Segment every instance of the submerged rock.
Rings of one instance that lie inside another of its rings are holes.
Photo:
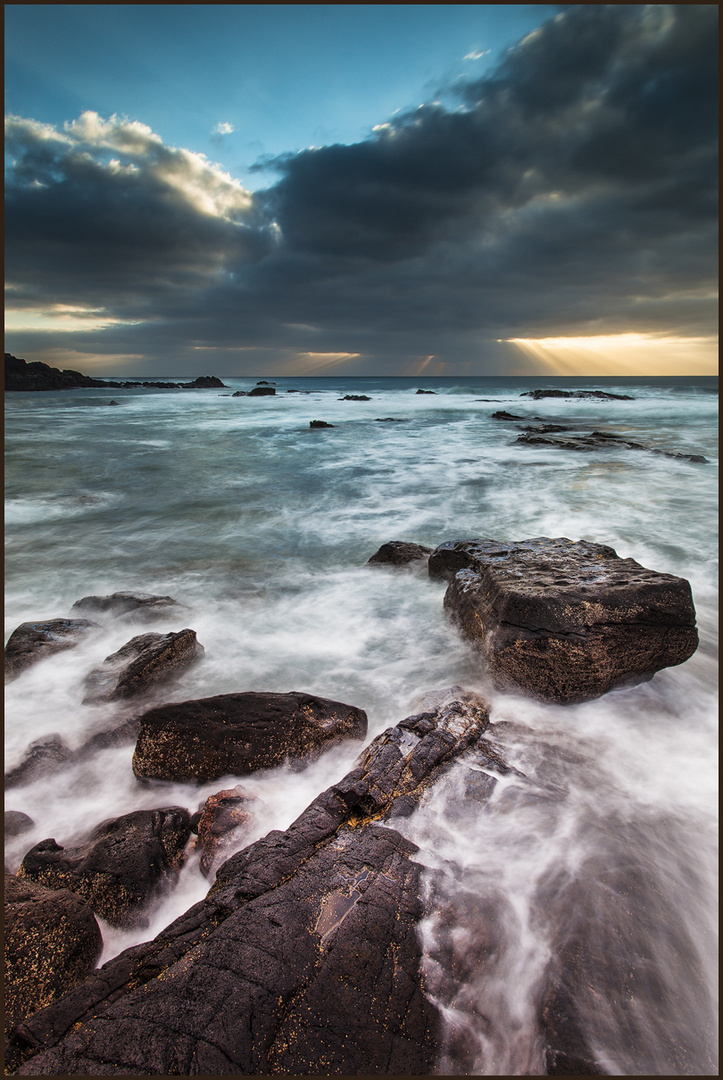
[[[141,778],[203,783],[227,775],[241,775],[282,764],[287,758],[310,760],[341,740],[364,738],[367,728],[366,712],[352,706],[299,692],[286,693],[246,692],[164,705],[150,710],[143,715],[133,760],[134,774]]]
[[[584,452],[601,449],[620,448],[646,451],[653,454],[680,460],[685,460],[695,463],[709,463],[703,455],[687,454],[650,447],[638,442],[626,438],[618,433],[594,431],[589,434],[578,434],[568,435],[564,438],[549,436],[551,432],[569,431],[568,427],[551,424],[538,428],[529,428],[517,437],[516,444],[539,445]]]
[[[87,596],[74,603],[72,610],[90,613],[97,615],[108,614],[115,617],[124,617],[131,621],[148,621],[162,617],[178,617],[185,608],[170,596],[162,596],[138,592],[117,592],[106,596]]]
[[[208,895],[154,939],[122,954],[66,997],[22,1023],[11,1036],[11,1054],[35,1055],[18,1070],[27,1075],[86,1075],[115,1070],[166,1075],[431,1075],[440,1044],[441,1016],[424,992],[417,925],[424,911],[420,899],[421,865],[409,859],[417,849],[392,828],[377,825],[399,809],[399,800],[415,803],[438,776],[474,744],[488,723],[484,702],[462,693],[423,716],[411,717],[372,742],[357,768],[314,800],[285,832],[273,831],[223,864]]]
[[[68,890],[54,890],[5,874],[4,934],[5,948],[4,1012],[6,1031],[67,992],[85,978],[93,969],[102,949],[101,930],[88,904]]]
[[[4,833],[7,838],[18,836],[32,828],[35,823],[33,819],[28,815],[20,811],[6,810],[4,813]]]
[[[211,878],[214,867],[230,854],[229,848],[234,845],[238,847],[240,837],[252,818],[252,807],[256,800],[244,792],[240,786],[215,793],[207,799],[195,822],[191,818],[191,829],[197,833],[198,839],[196,846],[201,851],[200,864],[201,871],[207,878]]]
[[[309,425],[311,429],[333,428],[335,426],[325,421],[317,420],[312,420]]]
[[[274,387],[257,385],[248,392],[247,396],[273,396],[277,393]]]
[[[544,537],[507,544],[485,539],[452,541],[439,546],[429,558],[429,575],[450,580],[443,604],[464,634],[477,645],[495,682],[503,689],[521,691],[545,701],[567,704],[593,699],[616,687],[646,680],[662,668],[683,663],[695,652],[698,642],[690,585],[686,580],[646,569],[632,559],[620,559],[612,548],[601,544]]]
[[[87,690],[82,704],[93,704],[127,698],[147,692],[158,684],[166,681],[198,660],[204,653],[204,647],[197,642],[195,630],[185,629],[177,633],[160,634],[150,633],[134,637],[119,650],[105,658],[103,665],[90,672],[85,681]]]
[[[533,391],[523,392],[519,396],[526,397],[530,397],[536,400],[547,398],[568,398],[587,399],[610,400],[634,400],[634,398],[628,395],[615,394],[598,390],[590,391],[580,390],[572,391],[568,391],[556,389],[538,389]]]
[[[344,401],[368,401],[372,399],[369,396],[365,395],[353,395],[347,395],[337,400]]]
[[[433,549],[414,543],[398,541],[393,541],[383,544],[368,560],[366,565],[405,565],[413,561],[427,558],[431,553]]]
[[[15,768],[6,774],[4,780],[6,788],[17,786],[31,781],[42,775],[51,771],[66,763],[74,757],[73,753],[57,732],[31,743],[21,763]]]
[[[27,852],[18,871],[18,876],[53,889],[68,889],[88,902],[93,910],[114,926],[131,926],[142,923],[143,910],[163,886],[173,881],[183,861],[185,845],[190,835],[190,816],[187,810],[179,807],[169,807],[164,809],[135,811],[99,825],[81,846],[65,848],[52,839],[43,840]]]
[[[434,395],[437,393],[436,392],[432,390],[422,389],[417,389],[416,394],[419,395]]]
[[[75,647],[90,634],[97,624],[85,619],[56,619],[47,621],[23,623],[14,630],[5,646],[5,682],[9,681],[37,662],[55,653]]]

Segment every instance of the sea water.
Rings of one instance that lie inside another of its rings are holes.
[[[420,847],[416,858],[425,865],[425,917],[420,926],[426,990],[443,1012],[446,1031],[439,1072],[509,1075],[545,1073],[540,1004],[554,957],[575,955],[577,1023],[601,1067],[610,1074],[715,1074],[717,719],[717,382],[704,379],[270,379],[276,396],[233,398],[257,380],[225,379],[227,390],[100,389],[6,395],[6,638],[21,622],[66,617],[80,597],[132,590],[172,596],[185,608],[149,630],[195,629],[206,655],[173,686],[171,701],[249,690],[310,692],[364,708],[369,718],[368,740],[415,710],[424,692],[459,685],[485,695],[491,707],[490,737],[520,776],[499,776],[491,799],[484,804],[460,800],[466,765],[457,766],[400,827]],[[364,565],[383,542],[402,539],[433,547],[446,540],[479,537],[511,542],[541,536],[598,541],[652,569],[690,580],[701,642],[693,658],[641,685],[577,706],[546,705],[490,687],[479,659],[442,613],[445,583],[429,580],[422,564],[399,570]],[[338,746],[302,771],[280,768],[203,785],[137,783],[131,771],[132,745],[109,748],[6,792],[6,807],[30,814],[34,828],[6,845],[6,866],[14,873],[28,848],[46,837],[71,846],[99,821],[141,808],[181,805],[194,812],[211,793],[239,782],[256,800],[254,818],[239,846],[289,824],[317,794],[353,767],[361,743]],[[57,732],[72,749],[140,710],[135,705],[81,705],[86,672],[144,628],[114,622],[76,648],[41,661],[6,686],[6,769],[18,765],[31,742]],[[589,431],[612,431],[657,450],[706,456],[706,465],[617,446],[587,453],[515,443],[520,425],[491,417],[497,409]],[[133,943],[150,938],[209,889],[192,853],[174,890],[153,906],[144,928],[120,932],[104,924],[104,961]],[[632,401],[520,397],[527,388],[562,386],[631,395]],[[311,430],[312,419],[334,426]]]

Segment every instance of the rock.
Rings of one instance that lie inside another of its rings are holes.
[[[258,386],[274,386],[277,385],[266,380],[260,380],[255,384]]]
[[[276,391],[274,387],[257,385],[248,392],[247,396],[272,396],[276,394]]]
[[[32,828],[35,823],[29,815],[19,811],[6,810],[4,813],[4,831],[5,837],[10,838],[20,835]]]
[[[364,395],[346,395],[342,398],[337,400],[344,401],[368,401],[372,399],[368,396]]]
[[[247,396],[247,392],[245,391],[238,391],[236,392],[229,396],[236,398],[235,397]]]
[[[211,878],[214,867],[231,854],[230,847],[239,846],[239,839],[252,817],[252,806],[257,800],[246,794],[239,785],[231,789],[225,789],[208,798],[199,814],[197,822],[191,821],[191,828],[198,836],[197,848],[201,849],[200,868],[205,877]]]
[[[138,592],[117,592],[106,596],[86,596],[73,604],[72,611],[91,613],[97,615],[108,614],[114,617],[123,617],[130,621],[149,621],[164,617],[180,617],[185,607],[169,596],[162,596]]]
[[[107,404],[110,406],[118,406],[121,404],[120,403],[114,400],[112,400]]]
[[[185,629],[179,632],[165,634],[151,633],[135,636],[119,650],[105,658],[103,665],[90,672],[85,681],[87,691],[82,704],[93,704],[122,699],[145,693],[184,670],[203,656],[205,649],[197,642],[195,630]]]
[[[286,693],[245,692],[159,706],[144,713],[133,759],[134,774],[140,778],[204,783],[226,775],[241,775],[282,764],[287,759],[312,760],[339,741],[364,738],[367,728],[366,713],[355,707],[300,692]]]
[[[101,930],[88,904],[67,890],[53,890],[5,875],[5,918],[4,922],[5,960],[4,1007],[6,1033],[19,1022],[64,994],[90,974],[102,949]]]
[[[646,569],[631,559],[620,559],[612,548],[601,544],[544,537],[506,544],[490,540],[459,540],[440,545],[429,558],[429,576],[446,578],[450,583],[443,603],[463,634],[475,643],[499,688],[526,693],[545,701],[567,704],[593,699],[614,688],[646,680],[662,668],[683,663],[695,652],[698,642],[690,585],[686,580]]]
[[[73,389],[85,387],[98,387],[107,388],[109,384],[103,381],[91,378],[71,369],[59,370],[41,362],[26,363],[24,359],[17,358],[11,354],[4,353],[4,390],[9,391],[31,391]]]
[[[184,848],[190,835],[190,816],[187,810],[179,807],[169,807],[164,809],[135,811],[99,825],[81,846],[65,849],[53,839],[43,840],[27,852],[18,871],[18,876],[53,889],[68,889],[88,902],[94,912],[115,926],[143,925],[143,910],[160,891],[175,879],[184,859]]]
[[[408,418],[401,418],[388,417],[384,418],[375,418],[375,422],[407,422]]]
[[[67,996],[21,1024],[12,1035],[10,1051],[15,1064],[33,1054],[17,1072],[28,1075],[92,1075],[122,1069],[124,1073],[168,1075],[431,1075],[441,1044],[441,1017],[435,1005],[425,996],[417,925],[424,912],[420,897],[421,865],[411,860],[416,846],[376,820],[389,820],[399,799],[415,800],[476,741],[488,722],[484,702],[464,693],[423,717],[412,717],[377,738],[364,753],[360,766],[315,799],[285,832],[274,831],[229,859],[220,869],[208,895],[155,938],[116,957]]]
[[[578,391],[567,391],[556,389],[538,389],[533,391],[523,392],[519,396],[528,397],[538,400],[545,398],[568,398],[587,399],[610,400],[635,400],[632,396],[615,394],[598,390],[592,391],[576,390]]]
[[[201,376],[186,385],[187,388],[226,388],[225,384],[218,378],[214,376]]]
[[[513,414],[503,410],[493,413],[491,418],[495,419],[506,420],[522,420],[526,418],[517,414]]]
[[[414,561],[427,558],[431,553],[433,549],[418,544],[399,541],[392,541],[384,544],[367,560],[367,565],[377,565],[381,564],[399,566]]]
[[[23,623],[12,633],[5,647],[5,682],[9,681],[37,662],[55,653],[75,647],[90,634],[97,624],[85,619],[56,619],[47,621]]]
[[[31,743],[24,759],[17,767],[6,774],[4,780],[6,788],[17,786],[31,781],[44,774],[54,770],[60,765],[68,762],[73,757],[73,753],[63,741],[59,734],[54,733],[46,737]]]
[[[422,389],[418,389],[416,392],[417,395],[425,394],[428,395],[435,395],[436,393],[435,391]]]
[[[583,452],[614,447],[623,449],[642,450],[658,455],[698,463],[708,463],[708,459],[701,455],[691,455],[649,447],[636,441],[627,439],[617,433],[594,431],[590,434],[571,435],[564,438],[550,437],[547,432],[568,431],[567,427],[549,424],[541,428],[529,428],[516,438],[516,443],[531,445],[540,445]]]
[[[333,425],[324,421],[316,420],[312,420],[309,425],[311,429],[333,428]]]

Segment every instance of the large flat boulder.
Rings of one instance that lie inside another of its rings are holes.
[[[483,701],[462,693],[384,733],[366,749],[358,767],[322,794],[283,832],[273,831],[223,864],[208,895],[154,939],[121,954],[65,997],[19,1025],[10,1038],[13,1061],[32,1055],[17,1071],[31,1075],[147,1074],[164,1075],[431,1075],[438,1057],[442,1017],[425,994],[417,925],[423,913],[420,864],[411,859],[417,848],[392,828],[380,825],[397,811],[397,799],[415,800],[476,743],[489,721]]]
[[[457,540],[440,545],[429,558],[429,574],[450,580],[443,604],[463,633],[479,648],[492,679],[503,689],[520,691],[545,701],[567,704],[593,699],[614,688],[646,680],[663,668],[685,662],[695,651],[698,643],[691,589],[686,580],[644,568],[633,559],[620,559],[611,547],[593,542],[544,537],[506,544],[489,539]]]
[[[5,647],[5,682],[9,681],[34,664],[47,657],[76,646],[90,634],[98,624],[86,619],[57,619],[23,623],[14,630]]]
[[[135,811],[99,825],[81,845],[65,848],[52,839],[43,840],[26,854],[18,871],[18,877],[55,889],[67,889],[86,900],[92,909],[114,926],[142,925],[144,909],[166,884],[174,881],[184,858],[184,848],[190,836],[190,816],[186,808],[168,807],[164,809]]]
[[[145,693],[183,671],[202,657],[205,651],[197,640],[195,631],[187,628],[179,632],[166,634],[150,633],[134,637],[119,650],[107,657],[101,666],[90,672],[85,681],[87,691],[82,704],[93,704],[129,698]]]
[[[4,938],[5,948],[4,1012],[6,1031],[68,991],[92,971],[102,949],[102,939],[99,926],[88,904],[68,890],[53,890],[5,874]]]
[[[346,739],[363,739],[367,730],[366,712],[353,706],[299,692],[286,693],[244,692],[159,706],[144,713],[133,759],[133,771],[138,778],[202,783],[228,775],[241,775],[282,764],[286,759],[311,760],[334,744]]]

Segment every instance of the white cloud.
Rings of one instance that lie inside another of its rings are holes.
[[[464,56],[463,59],[465,61],[472,61],[483,58],[485,56],[491,53],[490,48],[485,50],[474,50]]]
[[[219,122],[214,128],[212,134],[225,135],[232,133],[234,129],[233,125],[227,122]]]

